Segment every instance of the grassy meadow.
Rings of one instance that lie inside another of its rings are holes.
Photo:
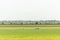
[[[7,25],[3,26],[5,25],[0,25],[0,40],[60,40],[60,29],[15,29],[17,28],[13,29],[14,26],[17,27],[24,27],[24,25],[22,26],[21,24],[20,26],[14,25],[13,26],[11,25]],[[53,26],[58,27],[60,26],[60,25],[40,25],[42,26],[38,25],[40,27],[45,27],[43,26],[48,27],[55,27]],[[31,25],[27,27],[31,27],[35,26],[36,27],[34,24],[33,26]],[[12,27],[9,29],[10,28],[6,29],[3,29],[6,27],[7,28],[8,27]],[[26,25],[25,26],[26,28]],[[2,27],[2,28],[1,29],[1,27]]]
[[[53,30],[49,29],[42,29],[38,30],[34,29],[36,30],[30,29],[23,29],[25,30],[21,29],[0,29],[0,40],[60,40],[60,29],[51,29]]]

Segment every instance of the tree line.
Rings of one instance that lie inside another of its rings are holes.
[[[52,20],[54,21],[50,20],[48,21],[0,21],[0,24],[13,24],[24,25],[45,25],[56,24],[54,25],[59,24],[60,24],[60,21],[58,21]]]

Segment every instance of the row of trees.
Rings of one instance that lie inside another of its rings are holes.
[[[30,24],[26,23],[0,23],[3,24],[12,24],[12,25],[14,24],[17,25],[15,24],[20,25],[50,25],[48,24],[52,25],[51,24],[53,25],[53,23],[39,23],[37,22],[35,23],[28,23]],[[60,23],[54,23],[55,24],[60,24]]]
[[[0,21],[0,24],[15,24],[22,25],[26,24],[37,25],[49,24],[60,24],[60,21]]]
[[[17,22],[13,23],[13,22],[6,23],[3,22],[1,23],[0,24],[15,24],[22,25],[26,24],[24,25],[28,24],[32,24],[30,25],[37,24],[38,24],[38,22],[32,23],[22,23],[24,22],[16,23]]]

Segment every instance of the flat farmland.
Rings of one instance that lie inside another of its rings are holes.
[[[0,29],[60,29],[60,25],[0,25]]]
[[[0,25],[0,40],[60,40],[60,25]]]

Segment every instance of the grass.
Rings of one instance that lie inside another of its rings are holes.
[[[33,27],[60,27],[60,25],[0,25],[0,40],[60,40],[60,29],[40,29],[38,30],[38,29],[13,29],[14,27],[18,27],[19,28],[19,27],[30,27],[33,28]],[[7,28],[7,27],[11,29],[4,29],[6,27]],[[10,27],[12,27],[10,28]],[[2,29],[1,28],[2,28]],[[11,28],[12,28],[12,29]]]
[[[32,30],[28,29],[23,29],[25,30],[19,29],[0,29],[0,40],[60,40],[60,29],[51,29],[53,30],[49,29],[43,29],[37,30],[33,29],[35,30],[31,29]]]

